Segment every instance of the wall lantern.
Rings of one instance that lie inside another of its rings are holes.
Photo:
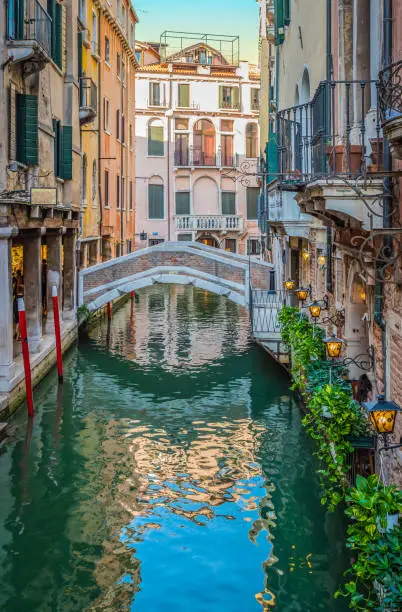
[[[342,339],[336,337],[334,333],[332,335],[324,339],[326,346],[327,353],[330,358],[335,359],[339,358],[341,351],[343,343]]]
[[[304,261],[308,261],[308,260],[310,257],[310,253],[307,249],[303,249],[302,254],[302,258],[303,256]]]
[[[318,266],[319,265],[323,269],[326,263],[326,256],[322,254],[320,254],[317,259]]]
[[[402,446],[401,444],[398,444],[390,446],[388,444],[388,436],[392,434],[394,430],[397,414],[402,411],[402,409],[397,404],[390,400],[385,399],[384,395],[379,394],[377,400],[363,404],[363,406],[366,410],[372,424],[375,428],[378,434],[382,436],[384,441],[384,449],[398,448]]]
[[[297,289],[296,292],[297,297],[300,302],[304,303],[307,298],[309,291],[308,289],[301,287]]]
[[[289,278],[284,283],[284,285],[286,290],[291,291],[293,290],[295,286],[295,282]]]
[[[321,313],[321,306],[317,300],[314,300],[313,302],[309,304],[309,308],[310,314],[314,321],[316,323]]]
[[[147,239],[147,233],[143,231],[142,231],[139,236],[141,241],[146,241]]]

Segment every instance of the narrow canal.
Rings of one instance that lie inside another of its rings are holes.
[[[310,612],[343,610],[342,603],[332,600],[344,567],[344,525],[339,517],[326,514],[320,504],[311,444],[302,428],[300,411],[283,372],[261,349],[250,343],[247,313],[226,299],[191,288],[159,286],[138,293],[135,305],[128,303],[114,315],[110,328],[104,320],[66,356],[64,387],[57,388],[56,372],[52,372],[34,393],[37,413],[31,430],[22,409],[12,423],[11,436],[0,457],[0,608],[1,612],[131,610],[142,612],[256,612],[267,609]]]

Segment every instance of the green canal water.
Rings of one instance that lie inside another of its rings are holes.
[[[226,299],[191,288],[158,286],[139,292],[135,304],[128,303],[114,314],[110,327],[104,320],[65,357],[65,384],[58,389],[56,373],[52,372],[35,392],[36,418],[29,428],[23,408],[11,423],[11,435],[0,456],[0,612],[133,610],[139,612],[248,612],[265,610],[310,612],[344,610],[332,597],[345,567],[344,526],[341,517],[326,514],[320,503],[311,443],[302,428],[300,409],[282,370],[258,347],[250,343],[247,313]]]

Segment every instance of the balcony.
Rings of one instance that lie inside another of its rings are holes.
[[[177,215],[175,218],[175,222],[176,230],[201,231],[243,231],[243,218],[237,215]]]
[[[97,114],[97,87],[93,80],[89,77],[80,77],[80,97],[79,118],[81,125],[93,121]]]
[[[51,55],[51,29],[52,19],[38,0],[28,0],[23,4],[17,4],[11,0],[7,4],[7,42],[9,58],[15,63],[24,63],[24,75],[26,76],[42,70],[50,59]]]
[[[237,156],[232,155],[220,152],[217,155],[206,153],[200,149],[189,147],[191,148],[176,150],[174,156],[174,163],[176,167],[199,167],[234,168],[238,166]]]
[[[220,104],[220,109],[231,110],[240,111],[240,102],[236,102],[231,100],[222,100]]]
[[[323,81],[319,86],[311,102],[283,110],[277,111],[278,174],[280,184],[299,187],[313,181],[330,177],[349,178],[358,178],[377,166],[370,163],[370,154],[379,158],[379,152],[373,150],[373,146],[379,146],[380,141],[379,136],[381,127],[377,113],[374,112],[368,133],[366,119],[369,108],[376,107],[377,99],[371,101],[371,96],[377,96],[376,82],[362,81],[333,82]],[[371,144],[376,139],[376,145]]]
[[[391,152],[396,158],[402,159],[402,60],[385,68],[380,74],[379,92],[380,102],[380,112],[384,134],[388,141],[390,146]]]

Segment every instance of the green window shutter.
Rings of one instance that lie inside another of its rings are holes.
[[[38,103],[37,96],[29,95],[17,94],[16,99],[17,133],[17,160],[28,165],[38,165]]]
[[[176,215],[190,215],[190,192],[177,192],[175,197],[176,201]]]
[[[223,108],[223,86],[219,86],[219,108]]]
[[[284,0],[275,0],[275,4],[274,8],[275,12],[275,45],[277,46],[283,43],[284,39]]]
[[[55,41],[54,50],[54,54],[52,58],[59,68],[62,68],[63,62],[62,55],[63,57],[63,8],[61,4],[56,3],[55,10],[55,26],[54,31]]]
[[[225,215],[232,215],[236,214],[236,201],[235,192],[222,192],[222,214]]]
[[[284,23],[285,25],[289,25],[290,23],[290,0],[284,0]]]
[[[190,104],[189,101],[189,85],[187,84],[179,84],[178,87],[178,96],[179,100],[178,101],[179,107],[186,108],[188,108]]]
[[[164,156],[163,126],[155,126],[151,125],[149,129],[148,148],[148,155],[157,156]]]
[[[65,180],[72,180],[72,126],[64,126],[62,130],[63,134],[62,143],[62,178]]]
[[[238,87],[234,87],[233,89],[232,87],[232,108],[239,108],[239,89]]]
[[[148,187],[148,219],[164,219],[164,189],[163,185],[154,185],[150,184]]]
[[[258,207],[259,187],[247,187],[247,220],[258,220]]]

